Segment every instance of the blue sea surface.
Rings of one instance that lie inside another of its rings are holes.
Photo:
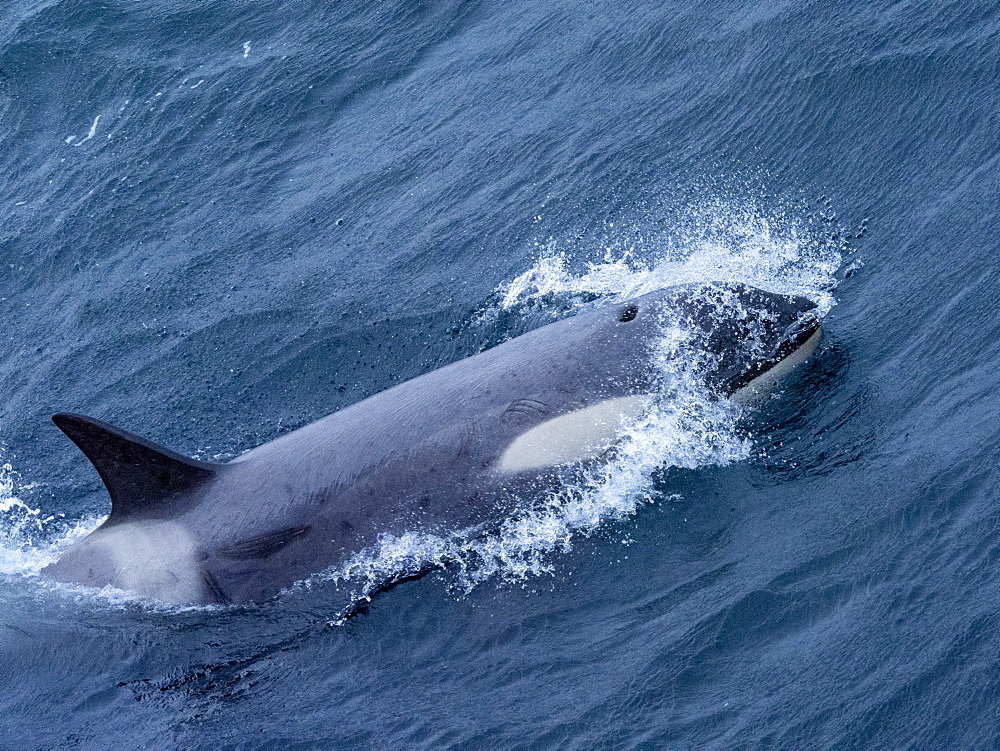
[[[1000,334],[997,197],[1000,193],[1000,5],[969,2],[546,2],[4,0],[0,7],[0,707],[0,748],[991,748],[1000,746]],[[473,570],[442,569],[364,601],[365,587],[396,560],[385,549],[255,607],[179,608],[47,581],[38,571],[105,518],[111,506],[96,471],[48,419],[56,411],[88,413],[199,459],[225,460],[356,401],[586,306],[676,281],[723,278],[811,296],[828,308],[820,351],[759,409],[723,425],[664,420],[635,436],[653,465],[613,465],[599,487],[580,490],[582,522],[560,517],[557,540],[530,517]],[[359,593],[360,614],[343,619],[343,593]]]

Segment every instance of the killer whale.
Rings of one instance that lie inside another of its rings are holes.
[[[644,410],[664,379],[650,364],[650,355],[667,319],[681,322],[690,335],[692,348],[707,355],[704,379],[719,396],[752,401],[812,352],[821,336],[816,306],[805,298],[774,294],[740,284],[704,284],[665,288],[620,304],[582,312],[393,387],[256,448],[225,464],[196,461],[101,421],[67,412],[52,418],[94,464],[112,499],[111,514],[97,530],[65,551],[41,573],[58,581],[97,587],[109,586],[168,603],[243,603],[261,601],[375,543],[381,533],[454,531],[497,524],[522,500],[546,485],[560,467],[597,460],[614,444],[621,426]]]

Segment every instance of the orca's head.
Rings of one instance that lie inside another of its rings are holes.
[[[713,283],[675,288],[674,308],[685,326],[693,335],[693,345],[708,353],[707,380],[710,386],[721,395],[743,402],[753,401],[754,397],[765,392],[811,354],[820,339],[820,320],[816,304],[804,297],[777,294],[739,283]]]
[[[820,319],[816,304],[803,297],[771,293],[744,284],[715,282],[668,287],[632,300],[611,311],[617,321],[633,327],[646,329],[645,336],[652,336],[667,321],[676,322],[690,339],[686,346],[703,355],[706,381],[715,393],[745,403],[752,402],[756,396],[764,393],[813,352],[820,338]]]

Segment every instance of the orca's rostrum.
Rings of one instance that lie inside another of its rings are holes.
[[[561,468],[597,460],[615,444],[624,423],[640,415],[663,385],[664,372],[652,366],[650,352],[660,337],[665,318],[677,319],[692,333],[693,347],[707,354],[706,383],[721,396],[744,399],[769,386],[811,353],[821,335],[815,304],[804,298],[773,294],[740,284],[716,284],[671,287],[561,320],[377,394],[219,465],[193,460],[100,421],[73,414],[55,414],[54,421],[90,459],[111,495],[112,512],[102,526],[71,547],[42,573],[57,580],[97,587],[110,586],[169,603],[240,603],[260,601],[375,544],[381,534],[400,535],[408,531],[445,532],[498,525],[522,502],[552,483]]]

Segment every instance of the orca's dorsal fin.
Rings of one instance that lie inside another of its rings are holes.
[[[106,524],[116,524],[136,518],[169,518],[186,510],[185,495],[214,478],[222,465],[194,460],[101,421],[76,414],[60,413],[52,417],[53,421],[85,454],[97,470],[111,497],[112,511]]]

